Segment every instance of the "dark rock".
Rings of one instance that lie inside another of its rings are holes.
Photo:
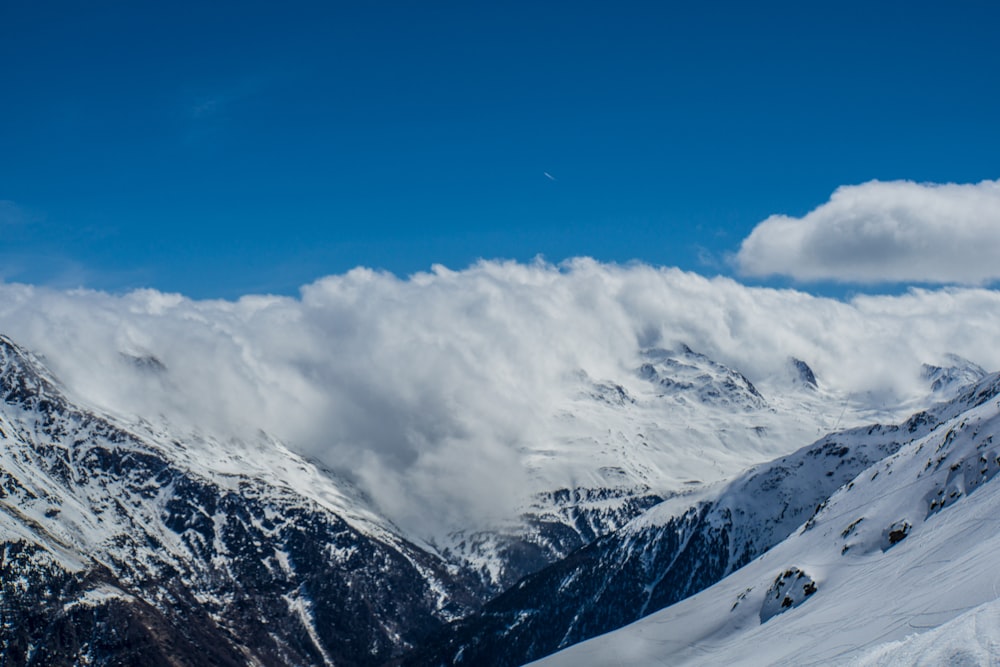
[[[814,579],[798,567],[792,567],[777,576],[765,595],[760,612],[760,619],[763,624],[775,616],[799,605],[816,592],[818,587]]]
[[[792,357],[791,363],[795,372],[796,380],[806,386],[814,389],[818,387],[817,381],[814,373],[810,366],[805,362],[799,359]]]

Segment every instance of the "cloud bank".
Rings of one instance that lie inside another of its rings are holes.
[[[581,369],[594,379],[628,380],[642,362],[640,349],[683,342],[761,383],[786,372],[789,355],[808,361],[825,387],[852,392],[883,391],[903,394],[914,387],[920,362],[938,362],[944,353],[956,352],[989,369],[1000,369],[1000,292],[982,289],[914,290],[902,296],[860,296],[847,303],[794,291],[746,287],[734,281],[644,265],[618,266],[580,258],[562,265],[483,262],[459,272],[440,267],[405,279],[361,268],[303,286],[299,297],[247,296],[236,301],[199,301],[147,289],[120,295],[85,290],[65,291],[0,283],[0,330],[41,354],[77,397],[105,408],[155,418],[159,414],[184,427],[247,437],[259,428],[280,437],[293,448],[334,468],[348,470],[394,520],[413,527],[429,516],[442,523],[464,520],[463,513],[487,512],[514,498],[526,482],[518,454],[524,444],[537,444]]]
[[[969,184],[923,184],[907,181],[873,182],[838,188],[827,202],[800,218],[776,214],[761,222],[743,242],[735,260],[738,270],[746,276],[786,275],[802,281],[827,280],[860,283],[904,282],[981,285],[1000,280],[1000,180]]]

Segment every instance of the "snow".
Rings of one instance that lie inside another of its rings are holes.
[[[903,664],[921,666],[951,665],[956,667],[997,665],[1000,654],[1000,600],[981,604],[939,627],[923,633],[915,633],[899,641],[887,642],[843,663],[845,667],[890,667]]]
[[[324,648],[323,643],[316,632],[314,621],[312,617],[311,604],[307,598],[303,597],[301,593],[298,592],[283,596],[291,614],[298,617],[302,626],[306,629],[312,643],[322,657],[324,665],[333,665],[334,663]]]
[[[100,606],[113,599],[131,600],[135,597],[127,593],[116,587],[108,585],[101,585],[97,587],[84,592],[80,597],[73,601],[65,604],[63,607],[64,612],[69,611],[75,607],[80,606]]]

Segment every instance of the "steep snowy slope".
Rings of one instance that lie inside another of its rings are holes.
[[[1000,417],[1000,375],[992,375],[960,394],[952,403],[913,419],[931,424],[932,431],[867,469],[831,496],[805,524],[779,545],[706,590],[620,630],[577,645],[538,663],[546,665],[689,664],[830,664],[858,659],[863,664],[876,664],[897,658],[988,658],[971,664],[994,664],[1000,657],[996,628],[989,627],[1000,592],[1000,573],[995,566],[1000,547]],[[944,630],[926,638],[918,635],[950,623],[949,629],[968,638],[968,646],[960,646],[953,635],[945,647],[932,645],[931,638],[944,636]]]
[[[418,642],[445,621],[467,611],[474,600],[463,583],[447,572],[443,563],[403,539],[309,463],[264,439],[252,449],[236,443],[191,442],[167,433],[152,436],[71,404],[38,360],[0,336],[0,652],[10,664],[64,665],[123,661],[128,664],[379,664]]]

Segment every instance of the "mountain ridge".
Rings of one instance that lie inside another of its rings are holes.
[[[228,474],[184,465],[164,454],[164,446],[70,404],[38,361],[5,338],[0,341],[0,439],[1,533],[4,543],[5,581],[27,581],[17,596],[5,596],[1,646],[19,664],[53,664],[107,660],[130,654],[160,665],[174,650],[180,663],[257,664],[378,664],[417,641],[428,631],[477,604],[471,588],[434,556],[383,530],[365,533],[315,501],[258,477]],[[215,647],[208,657],[197,648]],[[136,635],[122,634],[125,627],[135,628]]]

